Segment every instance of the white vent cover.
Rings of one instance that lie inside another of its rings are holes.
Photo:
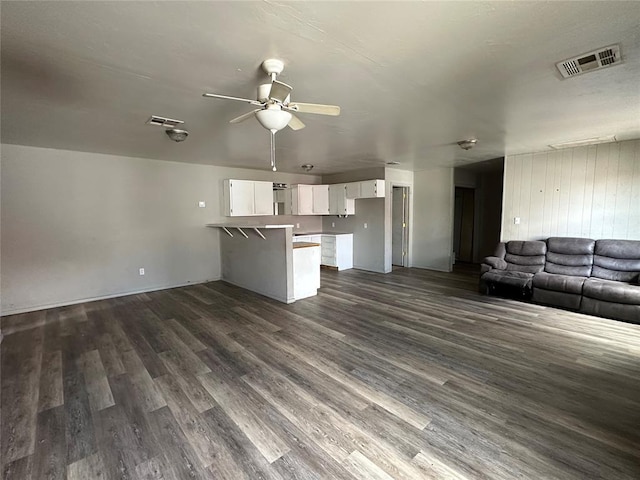
[[[604,68],[621,63],[622,59],[620,53],[620,45],[612,45],[572,58],[557,63],[556,66],[564,78],[568,78],[591,71]]]
[[[173,128],[179,125],[184,123],[184,121],[158,116],[153,115],[147,120],[146,124],[160,126],[169,128]]]

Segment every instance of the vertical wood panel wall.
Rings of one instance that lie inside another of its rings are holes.
[[[505,161],[502,227],[501,232],[501,241],[542,239],[552,236],[571,236],[598,239],[610,238],[640,240],[640,140],[624,141],[541,153],[506,156]],[[520,224],[514,224],[514,217],[520,217]]]

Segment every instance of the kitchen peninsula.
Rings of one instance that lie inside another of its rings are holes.
[[[299,299],[315,295],[320,285],[320,244],[312,242],[304,242],[296,245],[294,255],[293,232],[293,225],[261,224],[257,223],[231,223],[207,224],[207,227],[220,229],[220,244],[222,275],[222,280],[285,303],[292,303]]]

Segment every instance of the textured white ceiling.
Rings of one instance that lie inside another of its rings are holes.
[[[300,164],[313,163],[318,174],[376,166],[392,160],[401,162],[400,168],[419,170],[435,166],[460,166],[510,154],[546,150],[551,143],[615,134],[620,140],[640,137],[640,10],[638,2],[430,2],[426,3],[368,2],[59,2],[3,1],[1,9],[2,142],[189,162],[268,169],[269,135],[254,119],[232,126],[227,121],[251,109],[250,105],[202,98],[203,91],[254,98],[256,85],[268,80],[259,67],[264,58],[280,58],[287,64],[280,79],[294,86],[293,100],[341,105],[343,113],[338,118],[299,114],[308,127],[300,131],[284,130],[277,135],[277,161],[281,171],[300,172]],[[625,64],[562,81],[555,62],[613,43],[620,43]],[[181,144],[172,143],[160,128],[144,125],[151,113],[184,120],[191,136]],[[479,138],[477,147],[465,153],[454,143],[469,136]]]

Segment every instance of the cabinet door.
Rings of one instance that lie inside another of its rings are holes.
[[[255,205],[254,212],[255,215],[273,215],[273,183],[271,182],[255,181],[257,182],[253,182],[254,186],[254,201]]]
[[[361,182],[353,182],[351,183],[347,183],[346,186],[346,194],[347,198],[352,199],[360,198],[361,196],[360,189],[361,191]]]
[[[344,201],[346,198],[346,188],[345,184],[334,184],[329,186],[329,213],[333,215],[340,215],[344,214]]]
[[[313,214],[320,215],[325,215],[329,214],[329,185],[312,185],[313,209]]]
[[[330,200],[329,213],[335,215],[350,215],[355,214],[355,199],[347,198],[347,184],[335,184],[333,185],[329,185]]]
[[[229,204],[228,216],[249,216],[254,215],[254,181],[238,180],[229,180],[228,184]]]
[[[385,196],[385,184],[384,180],[369,180],[367,181],[360,182],[360,198],[381,198]]]
[[[294,210],[293,215],[313,215],[313,190],[312,185],[297,185],[297,211]]]

